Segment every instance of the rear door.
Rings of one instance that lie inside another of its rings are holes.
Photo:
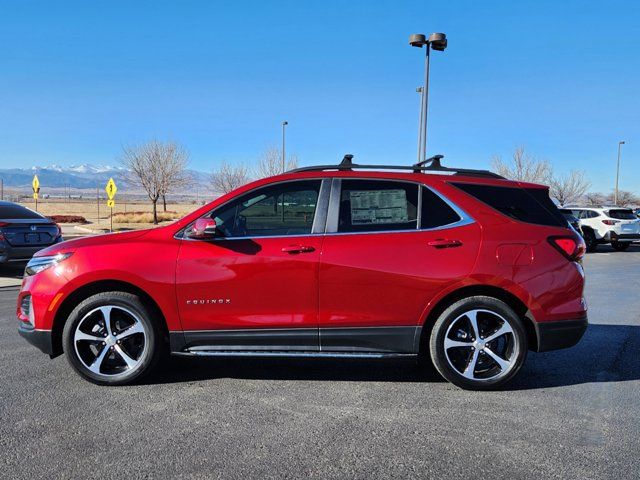
[[[473,267],[479,246],[479,228],[470,217],[432,190],[416,183],[391,180],[334,179],[327,222],[327,228],[320,265],[320,343],[323,350],[351,351],[414,352],[423,313],[429,301],[450,284],[467,276]]]

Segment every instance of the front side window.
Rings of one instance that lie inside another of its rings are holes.
[[[320,180],[288,182],[265,187],[253,191],[214,211],[210,216],[216,220],[216,230],[222,237],[250,237],[267,236],[306,235],[311,233],[321,184]]]
[[[338,225],[338,232],[362,232],[404,230],[417,229],[418,186],[414,184],[401,182],[373,180],[342,180]]]

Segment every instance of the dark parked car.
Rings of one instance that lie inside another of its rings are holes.
[[[580,226],[580,223],[577,217],[574,215],[572,210],[568,209],[559,209],[560,212],[568,222],[577,232],[582,234]]]
[[[26,262],[39,250],[62,241],[61,230],[59,226],[49,219],[32,210],[12,202],[0,201],[0,266],[5,265],[10,262]]]

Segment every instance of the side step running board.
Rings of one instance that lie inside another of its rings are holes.
[[[228,350],[224,351],[216,350],[189,350],[179,352],[174,352],[173,355],[194,356],[238,357],[287,357],[320,358],[354,358],[371,359],[394,358],[412,358],[418,355],[410,353],[391,353],[369,352],[313,352],[291,351],[232,351]]]

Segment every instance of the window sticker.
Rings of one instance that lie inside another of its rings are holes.
[[[404,189],[396,189],[392,190],[358,191],[350,191],[351,225],[383,224],[408,222],[408,214],[406,192]]]

